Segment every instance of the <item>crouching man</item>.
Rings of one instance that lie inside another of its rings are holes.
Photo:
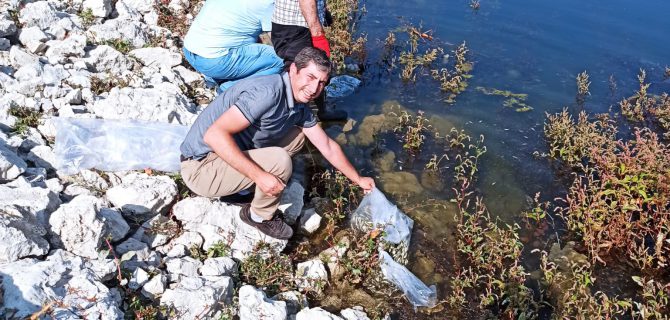
[[[299,52],[288,71],[281,74],[262,76],[242,80],[217,97],[198,117],[188,133],[180,148],[182,154],[181,173],[186,185],[197,194],[208,197],[217,197],[229,195],[245,190],[255,184],[255,193],[250,205],[245,205],[240,212],[241,220],[269,236],[280,239],[289,239],[292,235],[292,230],[276,213],[282,192],[292,173],[291,157],[300,150],[306,137],[334,167],[367,192],[376,185],[371,177],[362,177],[348,160],[337,143],[327,136],[306,104],[320,95],[328,79],[331,65],[324,51],[307,46]]]

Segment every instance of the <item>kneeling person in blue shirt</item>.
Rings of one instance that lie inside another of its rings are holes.
[[[270,236],[280,239],[289,239],[293,230],[276,215],[281,194],[292,172],[291,157],[303,147],[305,136],[316,147],[331,164],[365,191],[370,191],[375,185],[373,178],[360,176],[344,154],[340,146],[327,136],[306,104],[320,95],[327,81],[331,65],[324,51],[308,47],[301,50],[289,68],[288,72],[242,80],[217,97],[197,118],[181,146],[182,157],[181,172],[186,185],[197,194],[209,197],[218,197],[233,194],[255,185],[255,195],[250,205],[244,206],[240,212],[241,220]]]

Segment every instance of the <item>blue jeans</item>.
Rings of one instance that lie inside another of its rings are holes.
[[[205,76],[205,80],[215,82],[218,86],[217,93],[221,93],[241,79],[253,76],[276,74],[280,73],[284,66],[283,60],[276,54],[271,46],[260,44],[248,44],[235,48],[230,48],[227,54],[216,58],[205,58],[191,52],[184,47],[183,50],[185,57],[192,67]]]

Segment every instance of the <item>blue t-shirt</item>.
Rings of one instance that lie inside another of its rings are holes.
[[[246,44],[255,43],[261,31],[271,31],[271,20],[275,0],[207,0],[194,20],[184,40],[184,47],[193,53],[206,58],[215,58],[225,55],[229,48],[235,48]]]
[[[309,128],[317,124],[316,118],[307,105],[302,103],[295,103],[290,84],[288,73],[248,78],[240,81],[222,93],[206,107],[193,124],[180,148],[182,155],[190,158],[199,159],[214,151],[203,140],[204,134],[215,121],[232,105],[236,105],[251,125],[233,136],[239,148],[245,150],[276,146],[295,127]]]

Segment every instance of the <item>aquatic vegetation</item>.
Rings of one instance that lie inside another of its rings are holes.
[[[503,102],[503,106],[511,108],[515,108],[515,111],[520,112],[525,112],[534,109],[529,105],[524,102],[528,96],[527,94],[514,93],[508,90],[501,90],[493,88],[477,87],[476,90],[488,95],[501,96],[506,98]]]
[[[670,78],[670,67],[666,66],[665,67],[664,78],[666,79]]]
[[[423,111],[419,111],[416,116],[412,116],[409,112],[403,111],[399,114],[392,114],[398,118],[398,125],[392,130],[400,136],[400,139],[403,143],[403,148],[412,154],[415,154],[419,152],[427,134],[431,129],[429,121],[424,115]]]
[[[439,81],[441,90],[448,94],[445,100],[448,103],[455,103],[455,97],[466,89],[468,85],[467,80],[472,77],[469,73],[472,71],[473,65],[472,63],[468,61],[466,56],[468,51],[465,41],[453,52],[457,60],[456,61],[454,67],[455,71],[450,71],[446,68],[431,70],[431,75],[435,80]]]
[[[365,14],[365,8],[361,7],[358,0],[327,0],[327,6],[333,19],[332,24],[324,28],[331,47],[331,60],[336,71],[341,74],[346,68],[345,57],[357,57],[357,64],[364,64],[366,53],[365,44],[368,38],[364,35],[354,37],[357,28],[356,23]]]
[[[470,0],[470,5],[469,3],[470,8],[476,11],[477,10],[479,10],[480,6],[480,1],[478,0]]]
[[[589,80],[589,76],[587,72],[583,70],[583,72],[578,74],[576,78],[578,96],[585,97],[586,95],[590,95],[589,87],[591,83]]]
[[[334,227],[346,217],[346,213],[357,207],[360,201],[361,197],[360,187],[353,183],[339,171],[329,169],[314,174],[312,178],[313,189],[310,196],[320,196],[328,200],[327,206],[319,209],[327,220],[328,225],[327,229],[333,231]]]
[[[425,169],[428,171],[435,173],[439,171],[440,171],[440,166],[439,166],[443,159],[444,160],[449,160],[448,154],[444,154],[439,157],[438,156],[434,154],[427,164],[426,162]]]

